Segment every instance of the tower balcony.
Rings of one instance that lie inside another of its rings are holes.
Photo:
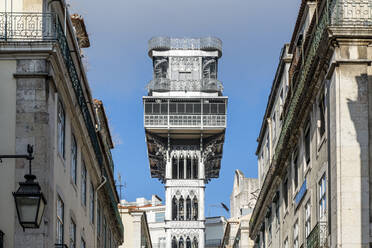
[[[226,111],[227,97],[219,97],[207,99],[171,98],[164,98],[144,97],[144,127],[147,129],[163,129],[167,130],[172,129],[205,130],[203,129],[220,131],[225,129],[227,120]]]

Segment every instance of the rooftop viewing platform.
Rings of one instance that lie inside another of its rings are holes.
[[[150,39],[148,44],[149,48],[149,55],[152,50],[193,50],[214,51],[218,51],[221,57],[222,51],[222,41],[218,38],[214,37],[194,38],[181,38],[159,37],[154,37]]]

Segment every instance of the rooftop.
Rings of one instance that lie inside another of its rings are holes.
[[[154,37],[149,40],[148,44],[149,56],[152,50],[193,50],[214,51],[218,51],[220,57],[222,54],[222,41],[218,38],[214,37],[192,38],[178,38],[164,37],[158,36],[160,37]]]

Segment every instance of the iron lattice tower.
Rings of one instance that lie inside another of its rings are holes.
[[[150,166],[151,176],[158,179],[165,184],[166,213],[165,218],[167,248],[180,247],[205,247],[205,220],[204,209],[205,187],[206,183],[213,178],[219,178],[226,124],[227,97],[222,96],[222,83],[217,79],[218,61],[222,54],[222,42],[217,38],[210,37],[204,38],[182,38],[154,37],[149,42],[149,55],[153,62],[153,78],[147,86],[148,95],[143,97],[144,111],[144,123]]]

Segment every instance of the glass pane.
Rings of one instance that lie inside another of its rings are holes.
[[[168,112],[168,103],[162,103],[161,106],[161,114],[167,114]]]
[[[216,114],[217,112],[217,104],[213,103],[212,105],[211,103],[211,114]]]
[[[204,105],[203,103],[203,113],[205,114],[209,114],[210,112],[210,104],[209,103],[205,103]]]
[[[200,114],[201,112],[201,104],[200,103],[196,103],[195,105],[194,103],[194,114]]]
[[[180,114],[184,114],[185,112],[185,104],[183,103],[179,103],[177,104],[178,106],[178,111],[176,111]]]
[[[159,114],[160,112],[160,104],[156,103],[154,103],[153,106],[153,113],[155,114]]]
[[[225,114],[225,105],[223,102],[222,104],[218,104],[218,113],[221,114]]]
[[[152,103],[145,103],[145,114],[152,114]]]
[[[23,197],[17,196],[16,199],[17,204],[19,212],[19,219],[23,222],[34,222],[36,218],[38,205],[40,197],[31,197],[21,196]]]
[[[186,113],[188,114],[192,114],[193,112],[193,104],[191,103],[187,103],[186,106]]]

